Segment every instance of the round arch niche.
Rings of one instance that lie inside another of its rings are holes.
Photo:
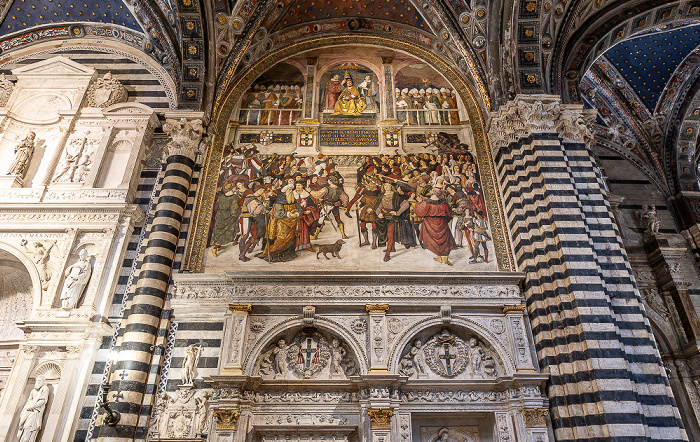
[[[28,270],[20,260],[8,251],[0,249],[0,346],[21,340],[23,332],[17,327],[16,322],[26,320],[30,313],[32,305],[34,288],[32,279]]]

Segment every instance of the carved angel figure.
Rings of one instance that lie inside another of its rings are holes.
[[[192,385],[196,376],[196,369],[198,361],[203,351],[203,347],[200,345],[192,344],[186,349],[185,353],[185,357],[182,364],[182,385]]]
[[[14,150],[15,154],[15,157],[8,170],[7,175],[15,175],[24,178],[26,174],[35,146],[34,140],[36,136],[34,132],[30,131],[22,142],[16,146]]]
[[[644,205],[641,210],[638,214],[640,219],[644,224],[646,228],[646,233],[650,235],[655,235],[659,233],[660,225],[660,221],[656,210],[655,205],[648,206]]]
[[[410,377],[416,374],[420,377],[426,374],[426,368],[425,357],[422,346],[422,342],[420,340],[416,340],[413,344],[412,348],[409,351],[402,359],[399,364],[399,373],[406,376]]]
[[[87,285],[90,278],[92,269],[88,257],[87,250],[83,248],[79,253],[79,261],[67,268],[64,275],[66,277],[62,293],[60,297],[62,308],[67,309],[76,308],[79,301]]]
[[[40,377],[35,380],[35,385],[28,397],[21,412],[17,436],[19,442],[35,442],[42,427],[45,408],[49,398],[49,390],[48,386],[44,384],[44,379]]]
[[[331,378],[337,377],[346,378],[342,363],[345,356],[347,352],[340,344],[339,339],[333,339],[331,345],[331,349],[332,353],[330,363],[330,374]]]
[[[280,339],[274,347],[266,352],[262,357],[261,360],[259,372],[261,376],[268,376],[277,379],[286,379],[288,371],[287,356],[287,349],[285,339]]]

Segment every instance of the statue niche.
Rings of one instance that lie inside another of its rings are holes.
[[[294,334],[276,339],[264,350],[255,365],[254,373],[268,380],[298,380],[302,379],[329,380],[343,380],[355,375],[359,374],[359,365],[348,345],[339,338],[325,334],[314,328],[306,328]]]
[[[442,329],[439,333],[434,334],[425,340],[418,338],[413,339],[404,350],[398,365],[398,373],[412,379],[443,379],[447,378],[464,379],[494,379],[498,374],[495,355],[475,335],[464,339],[446,329]]]

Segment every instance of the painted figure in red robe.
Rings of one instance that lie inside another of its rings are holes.
[[[457,248],[454,238],[450,230],[449,224],[452,218],[449,206],[445,201],[439,198],[437,194],[433,192],[431,186],[426,186],[422,190],[419,200],[414,209],[415,215],[422,219],[419,238],[423,247],[437,255],[433,260],[451,266],[453,265],[448,258],[451,251]]]

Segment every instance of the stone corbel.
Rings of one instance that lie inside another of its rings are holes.
[[[369,323],[368,330],[371,348],[370,355],[370,374],[384,373],[388,373],[388,354],[387,345],[388,333],[386,321],[386,314],[389,308],[389,304],[369,304],[365,306],[369,316]]]
[[[215,431],[236,431],[238,422],[241,412],[239,410],[233,409],[213,409],[213,416],[216,422]]]
[[[248,304],[230,304],[229,308],[231,315],[226,318],[226,330],[225,334],[228,344],[225,348],[225,363],[222,370],[222,375],[243,375],[242,363],[245,339],[245,332],[248,327],[248,323],[249,315],[252,309],[252,305]]]

